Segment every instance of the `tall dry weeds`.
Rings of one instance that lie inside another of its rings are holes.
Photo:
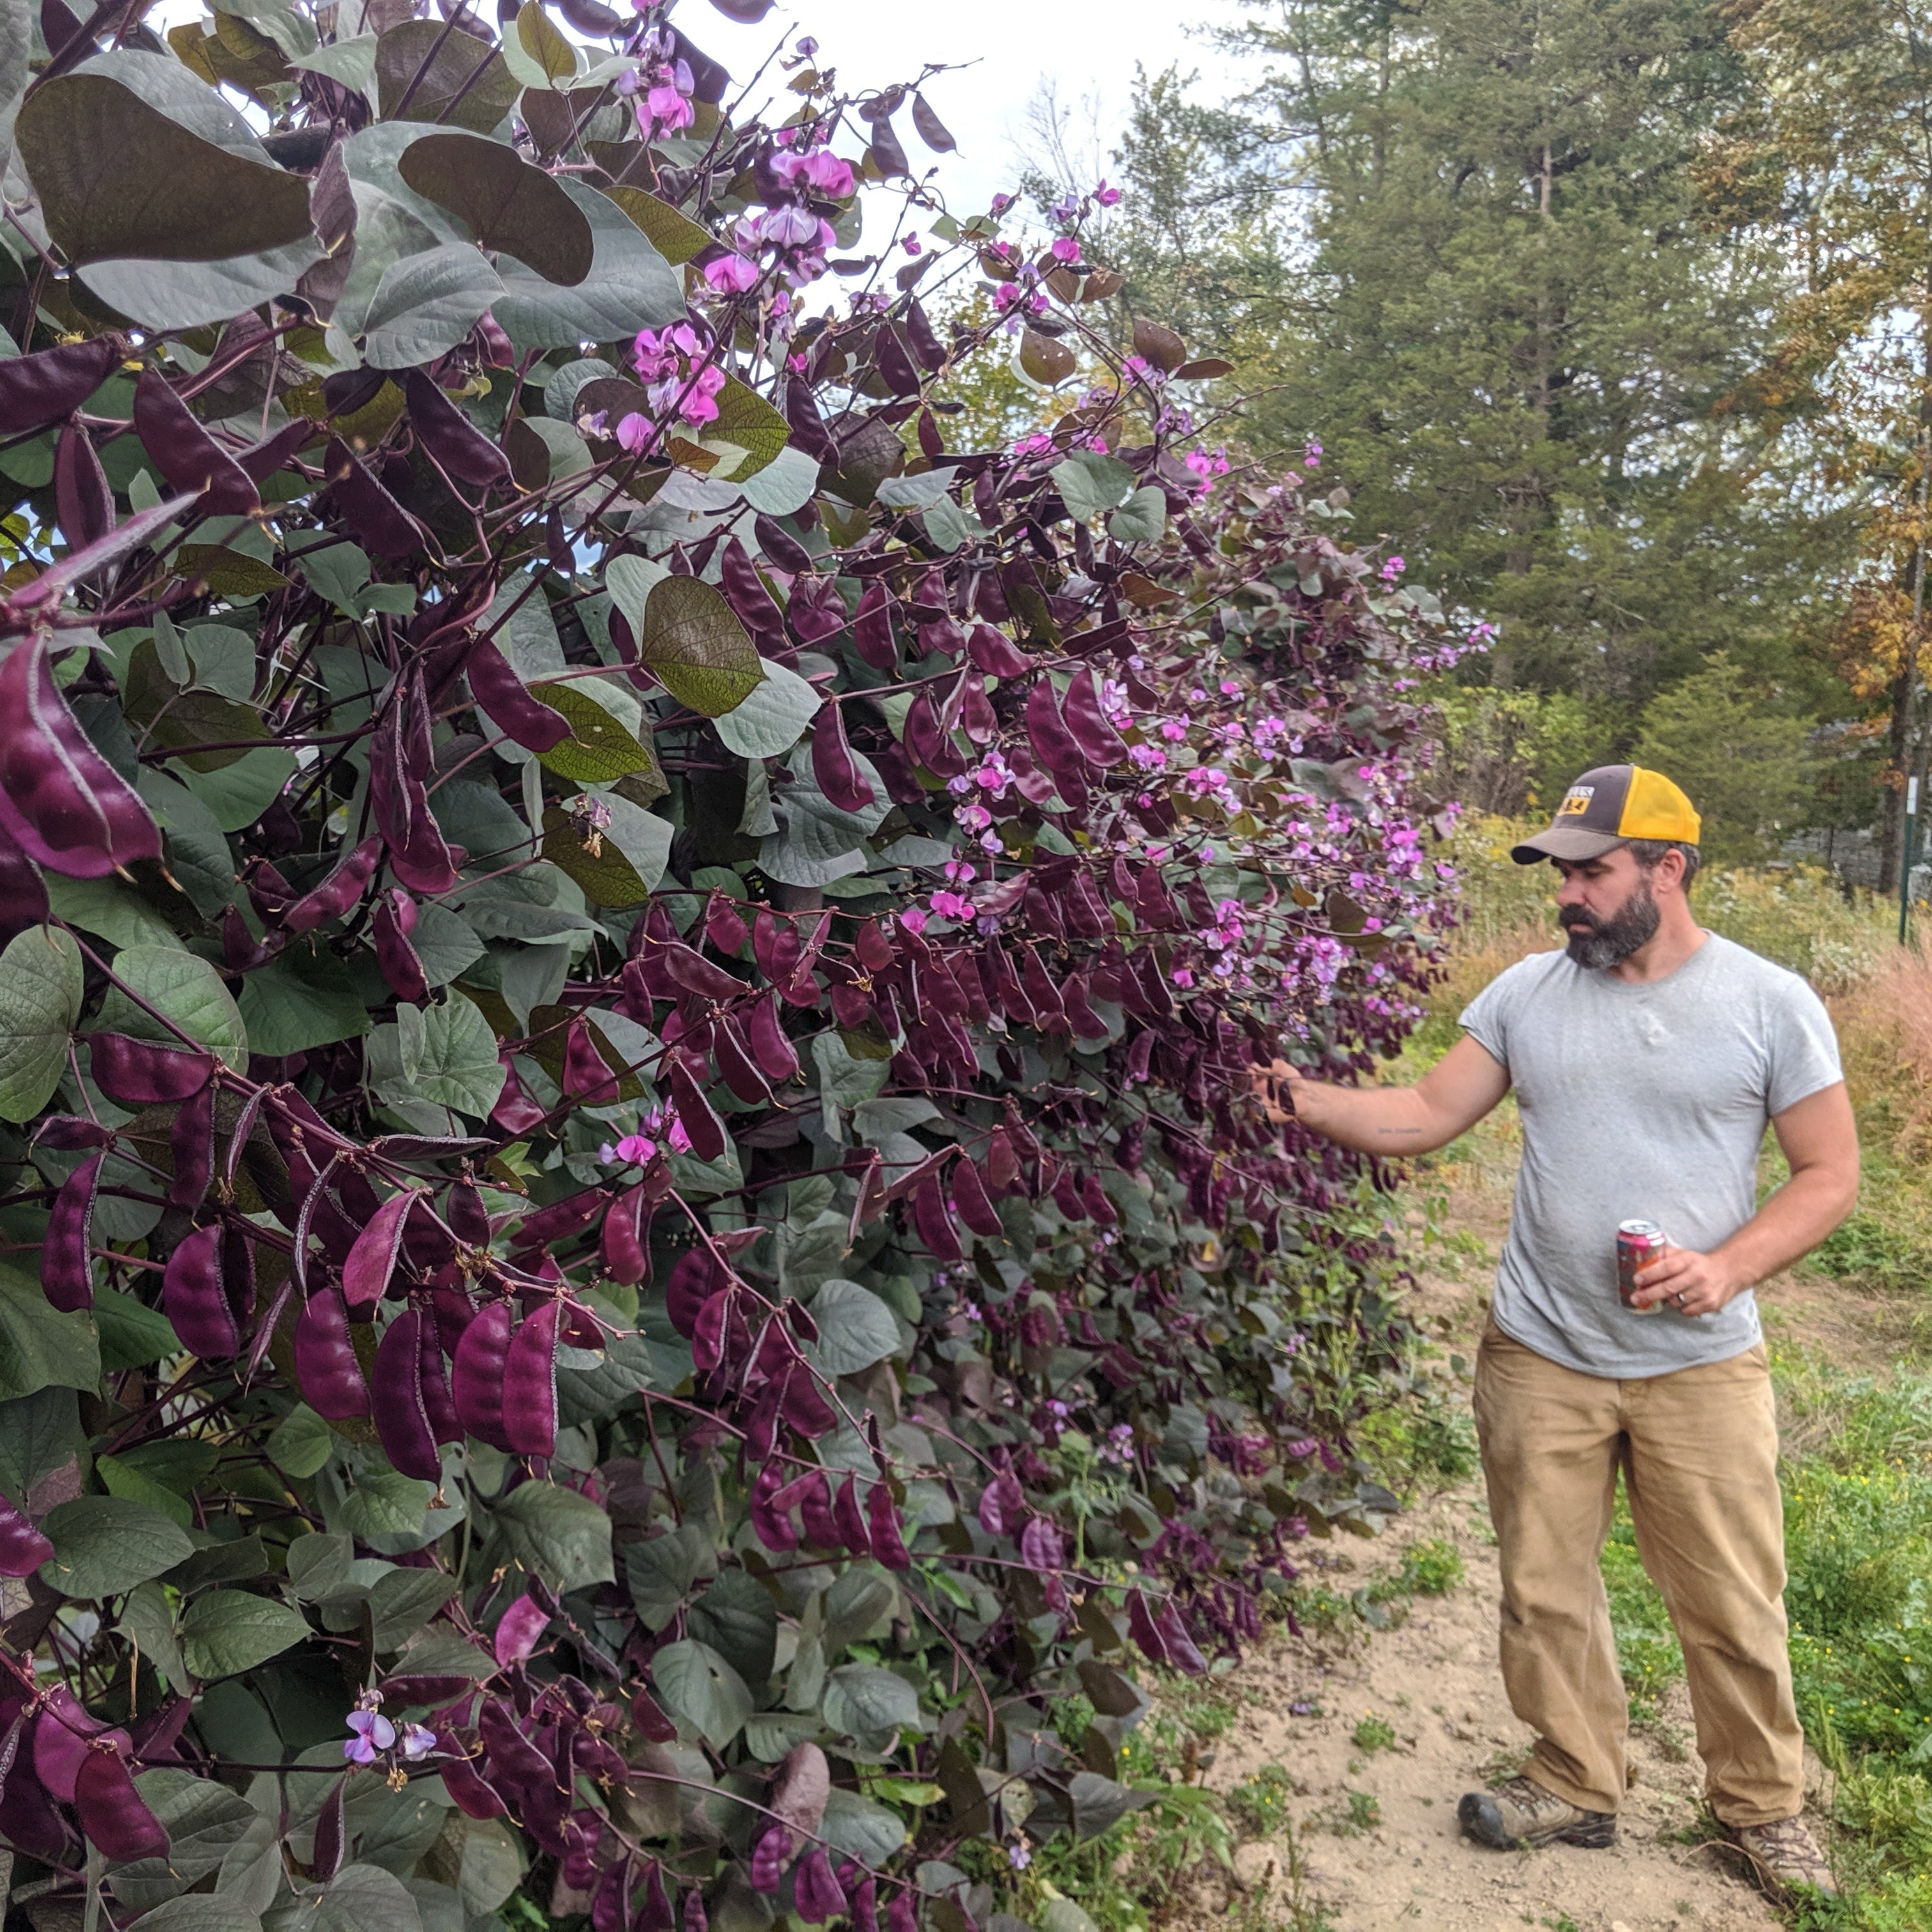
[[[1910,946],[1893,948],[1864,977],[1831,1000],[1852,1093],[1861,1105],[1882,1111],[1892,1135],[1896,1157],[1903,1163],[1932,1159],[1932,933],[1922,928]]]

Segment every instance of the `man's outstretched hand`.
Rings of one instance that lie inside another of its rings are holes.
[[[1305,1084],[1305,1076],[1288,1060],[1277,1057],[1266,1066],[1252,1064],[1250,1069],[1254,1090],[1270,1122],[1283,1125],[1295,1118],[1294,1090],[1298,1085]]]

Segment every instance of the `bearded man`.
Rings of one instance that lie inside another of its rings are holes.
[[[1682,1647],[1710,1808],[1768,1887],[1786,1893],[1832,1894],[1831,1872],[1802,1816],[1802,1735],[1795,1709],[1782,1595],[1785,1577],[1774,1400],[1753,1288],[1814,1249],[1852,1210],[1859,1180],[1857,1138],[1828,1015],[1804,980],[1698,926],[1690,905],[1701,821],[1682,791],[1662,775],[1624,764],[1588,771],[1568,789],[1549,829],[1513,849],[1518,863],[1554,862],[1566,949],[1530,956],[1502,973],[1460,1015],[1464,1036],[1415,1086],[1356,1088],[1313,1082],[1277,1060],[1261,1082],[1270,1108],[1348,1147],[1388,1158],[1416,1155],[1449,1144],[1516,1090],[1523,1133],[1522,1165],[1475,1377],[1474,1408],[1502,1572],[1501,1666],[1513,1709],[1537,1737],[1523,1774],[1460,1799],[1459,1820],[1470,1838],[1501,1850],[1551,1843],[1610,1846],[1626,1783],[1627,1710],[1599,1563],[1621,1472],[1643,1562],[1664,1598]],[[1618,1290],[1618,1228],[1634,1220],[1660,1225],[1669,1245],[1640,1272],[1628,1306]],[[1789,1178],[1759,1204],[1756,1165],[1768,1122],[1788,1163]]]

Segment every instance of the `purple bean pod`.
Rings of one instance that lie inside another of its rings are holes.
[[[592,1932],[626,1932],[632,1871],[627,1858],[614,1862],[604,1869],[592,1894],[590,1915]]]
[[[336,1875],[343,1863],[346,1837],[345,1811],[346,1776],[338,1778],[332,1786],[316,1820],[310,1868],[311,1876],[326,1883]]]
[[[593,1106],[611,1105],[618,1099],[619,1082],[600,1053],[587,1021],[574,1016],[566,1028],[561,1085],[563,1094],[580,1104]]]
[[[428,541],[427,533],[339,436],[330,440],[324,456],[324,469],[343,521],[358,542],[370,552],[383,558],[400,559],[418,554]]]
[[[50,1795],[64,1804],[74,1802],[77,1776],[87,1756],[91,1739],[104,1737],[123,1750],[131,1748],[127,1732],[113,1730],[88,1712],[64,1684],[56,1683],[46,1694],[32,1724],[32,1772]]]
[[[305,1402],[325,1419],[331,1420],[366,1419],[371,1413],[370,1394],[351,1338],[346,1306],[338,1290],[326,1286],[309,1298],[294,1329],[293,1356],[297,1380]]]
[[[507,1808],[502,1797],[479,1773],[474,1761],[466,1756],[452,1760],[440,1766],[443,1784],[454,1805],[468,1816],[482,1820],[505,1816]]]
[[[936,1171],[928,1171],[914,1190],[912,1217],[920,1240],[938,1260],[948,1262],[962,1260],[964,1254]]]
[[[713,1024],[712,1052],[719,1071],[728,1088],[736,1098],[748,1104],[770,1104],[772,1094],[744,1039],[729,1015],[720,1013]]]
[[[952,1204],[958,1217],[973,1233],[989,1239],[1002,1238],[1005,1230],[976,1165],[963,1154],[955,1162],[951,1174]]]
[[[422,1316],[416,1309],[407,1306],[391,1320],[376,1349],[370,1381],[376,1430],[386,1455],[398,1472],[434,1484],[441,1483],[441,1463],[424,1400],[422,1372]]]
[[[750,931],[730,898],[722,889],[714,888],[707,902],[704,920],[705,938],[716,950],[728,957],[736,957],[742,952]]]
[[[796,1050],[783,1028],[776,995],[768,992],[752,1004],[746,1018],[745,1035],[747,1045],[765,1078],[779,1085],[796,1077],[800,1066]]]
[[[222,1229],[218,1223],[195,1229],[176,1247],[166,1264],[163,1279],[163,1307],[184,1348],[196,1358],[205,1360],[232,1359],[239,1347],[235,1321],[224,1286],[220,1261]]]
[[[75,1807],[82,1830],[88,1841],[112,1861],[123,1862],[166,1856],[170,1842],[166,1831],[136,1790],[125,1762],[116,1750],[98,1746],[89,1750],[76,1780]]]
[[[160,830],[146,804],[88,740],[55,682],[49,660],[50,636],[38,632],[19,644],[0,667],[0,823],[27,857],[46,868],[72,877],[102,878],[142,858],[159,859],[162,849]]]
[[[352,1308],[373,1305],[384,1298],[394,1275],[405,1222],[416,1202],[416,1190],[405,1187],[383,1202],[355,1238],[343,1267],[343,1292],[345,1302]]]
[[[848,1476],[834,1496],[833,1515],[839,1538],[847,1549],[856,1555],[870,1555],[872,1540],[860,1499],[856,1476]]]
[[[820,1924],[848,1911],[848,1898],[832,1872],[824,1848],[814,1844],[807,1850],[798,1862],[794,1875],[794,1909],[800,1919],[807,1924]]]
[[[212,1056],[191,1048],[160,1043],[115,1034],[98,1033],[88,1035],[92,1077],[104,1093],[120,1104],[135,1107],[185,1101],[200,1091],[212,1076],[215,1063]]]
[[[65,424],[56,445],[53,478],[58,524],[73,550],[100,542],[112,533],[116,526],[114,496],[87,430],[77,421]]]
[[[512,1331],[512,1310],[507,1300],[490,1301],[465,1329],[454,1357],[452,1395],[456,1413],[467,1433],[508,1454],[510,1449],[503,1418],[503,1386]]]
[[[724,1126],[698,1080],[694,1078],[681,1054],[670,1055],[668,1084],[673,1105],[689,1139],[693,1154],[700,1161],[710,1162],[722,1159],[728,1142]]]
[[[918,1932],[918,1918],[916,1903],[910,1888],[902,1888],[895,1894],[887,1910],[887,1932]]]
[[[112,372],[124,350],[116,337],[105,334],[0,362],[0,435],[12,440],[31,436],[59,421],[88,399]]]
[[[167,1196],[168,1205],[192,1212],[204,1200],[212,1179],[214,1155],[214,1084],[212,1081],[180,1104],[170,1130],[170,1144],[173,1170]]]
[[[666,1282],[665,1294],[668,1317],[676,1331],[688,1340],[694,1337],[704,1306],[726,1281],[726,1270],[707,1246],[700,1244],[686,1250],[674,1266]]]
[[[604,1273],[612,1281],[634,1287],[648,1282],[651,1275],[649,1231],[654,1204],[649,1190],[641,1183],[619,1193],[605,1212],[600,1244]]]
[[[328,874],[320,885],[288,907],[283,922],[288,931],[298,934],[307,933],[348,913],[356,904],[381,862],[384,842],[374,835],[362,841]]]
[[[672,1932],[675,1922],[661,1862],[653,1860],[649,1868],[644,1883],[634,1905],[628,1932]]]
[[[77,1167],[58,1190],[50,1214],[42,1250],[41,1282],[47,1300],[54,1308],[68,1313],[93,1306],[90,1224],[105,1154],[97,1154]]]
[[[54,1555],[50,1541],[18,1508],[3,1496],[0,1496],[0,1576],[20,1577],[32,1574]]]
[[[179,494],[200,494],[196,511],[221,515],[245,516],[259,507],[260,498],[254,480],[233,457],[220,446],[158,369],[144,369],[136,386],[133,407],[134,428],[143,448],[171,489]]]
[[[534,695],[494,642],[480,638],[465,667],[474,701],[502,733],[518,745],[538,754],[549,752],[572,736],[572,727],[562,714]]]
[[[561,1304],[552,1300],[525,1319],[512,1337],[506,1354],[502,1387],[503,1432],[512,1454],[548,1459],[554,1451],[556,1424],[556,1354]]]
[[[0,945],[32,926],[46,923],[51,914],[46,884],[39,866],[26,854],[3,824],[0,825]],[[0,362],[0,370],[8,365]]]
[[[773,1460],[762,1466],[747,1498],[751,1527],[766,1549],[775,1553],[786,1553],[797,1549],[800,1538],[787,1510],[776,1501],[785,1486],[782,1466]]]
[[[1076,671],[1064,698],[1063,712],[1066,729],[1090,764],[1104,770],[1121,763],[1129,755],[1127,746],[1102,708],[1093,674],[1084,668]]]
[[[856,814],[874,802],[878,794],[858,766],[845,730],[842,706],[830,701],[821,708],[814,721],[810,752],[814,773],[822,793],[840,810]]]
[[[910,1568],[911,1559],[904,1543],[896,1509],[888,1484],[882,1480],[874,1484],[867,1498],[866,1514],[872,1556],[884,1567],[895,1570]]]
[[[481,488],[508,478],[510,464],[500,447],[489,439],[449,398],[426,370],[411,370],[406,382],[406,410],[417,440],[452,481]]]
[[[778,1890],[785,1861],[791,1850],[792,1834],[784,1825],[773,1823],[759,1837],[753,1850],[749,1871],[750,1880],[754,1891],[772,1894]]]
[[[421,1322],[419,1379],[422,1402],[434,1442],[439,1444],[460,1442],[466,1432],[454,1406],[437,1323],[431,1320]]]

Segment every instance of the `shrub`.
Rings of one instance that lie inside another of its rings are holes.
[[[100,52],[55,8],[13,125],[26,182],[0,271],[20,353],[0,361],[0,456],[18,502],[0,610],[0,857],[8,884],[0,1045],[8,1265],[0,1273],[0,1568],[37,1580],[8,1597],[2,1833],[50,1895],[103,1888],[122,1918],[208,1880],[242,1910],[390,1927],[528,1896],[609,1929],[918,1911],[1006,1868],[976,1841],[1106,1833],[1138,1798],[1102,1768],[1139,1712],[1129,1647],[1186,1673],[1252,1634],[1306,1526],[1387,1505],[1350,1460],[1347,1424],[1406,1341],[1373,1170],[1262,1115],[1248,1068],[1282,1052],[1340,1075],[1395,1049],[1417,1012],[1436,873],[1407,800],[1406,682],[1456,652],[1348,542],[1345,511],[1190,458],[1185,346],[1158,328],[1110,342],[1076,205],[1040,255],[907,190],[924,253],[841,257],[854,298],[808,316],[797,296],[884,212],[856,188],[909,177],[895,119],[946,146],[927,104],[902,88],[853,100],[799,51],[782,128],[733,118],[726,74],[661,14],[562,0],[586,47],[529,0],[500,36],[470,10],[334,40],[335,10],[268,1]],[[1009,354],[1065,407],[1018,449],[947,449],[942,374]],[[987,319],[941,340],[918,293],[980,272]],[[1036,1725],[1076,1690],[1096,1712],[1076,1752]]]

